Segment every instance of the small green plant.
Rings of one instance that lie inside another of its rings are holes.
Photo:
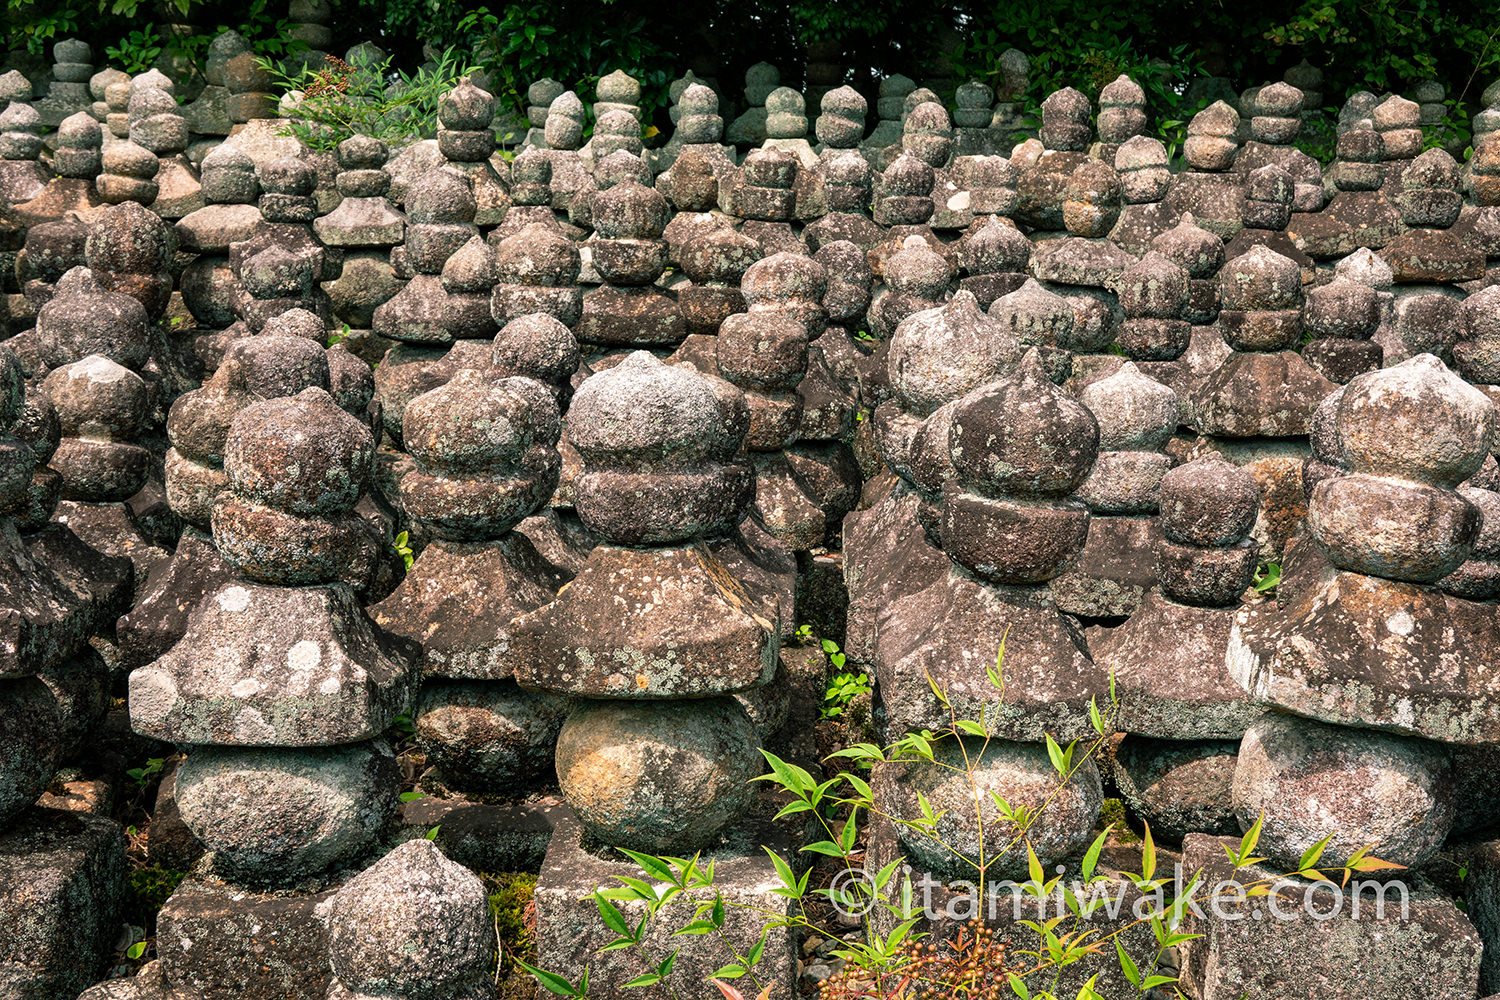
[[[1266,563],[1258,567],[1255,574],[1253,586],[1257,593],[1266,596],[1274,596],[1279,585],[1281,574],[1281,563]]]
[[[405,570],[410,571],[414,561],[414,554],[409,542],[408,532],[402,530],[394,539],[394,548],[403,560]]]
[[[126,775],[135,781],[139,789],[145,789],[162,774],[166,762],[164,758],[150,758],[143,767],[127,769]]]
[[[348,323],[343,323],[339,331],[328,334],[326,342],[326,347],[332,347],[346,339],[350,335],[351,329]]]
[[[822,718],[831,719],[842,715],[852,701],[871,691],[870,679],[863,671],[845,671],[846,657],[837,644],[824,638],[820,644],[834,671],[829,678],[820,712]]]

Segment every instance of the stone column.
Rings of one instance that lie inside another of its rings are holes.
[[[1229,795],[1240,741],[1248,727],[1264,713],[1229,676],[1223,658],[1242,595],[1251,583],[1257,562],[1257,546],[1247,535],[1255,520],[1259,494],[1254,478],[1213,453],[1168,472],[1161,481],[1161,527],[1165,537],[1156,539],[1158,589],[1149,590],[1136,613],[1122,627],[1100,635],[1090,644],[1097,663],[1114,675],[1121,704],[1117,726],[1128,734],[1118,748],[1112,765],[1116,781],[1133,813],[1149,821],[1156,837],[1179,841],[1190,834],[1232,835],[1240,829]]]
[[[573,582],[552,602],[515,622],[511,642],[521,686],[581,699],[562,727],[557,753],[558,782],[578,821],[559,823],[537,887],[538,951],[544,965],[577,974],[586,962],[603,982],[635,961],[618,953],[594,954],[607,942],[596,929],[592,901],[579,899],[578,880],[635,873],[635,865],[590,853],[606,846],[679,856],[702,850],[715,859],[720,886],[731,898],[774,908],[758,833],[737,822],[751,802],[750,780],[760,769],[757,728],[734,695],[772,682],[782,635],[793,615],[790,595],[745,558],[750,551],[736,530],[750,498],[749,470],[735,460],[750,418],[741,394],[727,384],[638,352],[582,384],[569,410],[569,438],[585,462],[577,483],[577,508],[585,524],[602,538]],[[673,977],[685,989],[722,964],[726,952],[718,941],[708,938],[683,946]],[[787,937],[772,931],[763,977],[785,983],[793,967]],[[736,943],[761,933],[760,919],[726,921],[726,931]],[[652,604],[649,617],[636,612],[642,601]]]
[[[1136,255],[1144,255],[1154,239],[1166,229],[1170,220],[1163,215],[1162,202],[1172,181],[1167,152],[1160,140],[1136,134],[1120,144],[1112,161],[1120,179],[1123,202],[1119,218],[1109,237],[1126,252]]]
[[[291,397],[251,403],[230,424],[223,461],[229,489],[213,503],[211,523],[218,552],[239,576],[209,594],[190,617],[183,638],[164,656],[130,676],[131,720],[136,731],[191,747],[176,776],[176,798],[184,821],[210,852],[159,913],[159,962],[168,986],[206,999],[260,994],[323,1000],[329,989],[329,930],[316,911],[348,868],[376,847],[395,808],[399,772],[381,736],[412,696],[415,680],[411,650],[374,629],[339,574],[355,557],[365,532],[352,509],[371,471],[375,446],[367,426],[341,410],[325,390],[312,386]]]
[[[50,177],[49,173],[38,160],[42,149],[41,131],[43,126],[41,116],[33,106],[25,102],[13,101],[0,114],[0,203],[15,205],[29,201],[42,194]]]
[[[1172,464],[1164,449],[1179,424],[1179,407],[1175,391],[1143,374],[1129,361],[1112,375],[1089,383],[1079,391],[1079,401],[1093,413],[1100,425],[1100,450],[1095,465],[1077,495],[1091,510],[1089,535],[1074,567],[1051,580],[1050,588],[1060,610],[1090,618],[1116,618],[1135,614],[1145,594],[1155,582],[1155,571],[1138,553],[1155,548],[1161,537],[1157,513],[1162,479]]]
[[[1239,151],[1236,135],[1240,122],[1239,114],[1225,102],[1218,101],[1196,114],[1189,122],[1188,134],[1183,146],[1184,169],[1174,177],[1163,202],[1163,212],[1168,219],[1193,214],[1195,224],[1226,241],[1232,240],[1242,226],[1243,202],[1241,179],[1232,169]]]
[[[114,945],[127,869],[124,840],[117,824],[101,815],[41,807],[36,802],[53,780],[58,765],[71,759],[98,730],[107,702],[108,670],[86,644],[92,633],[107,626],[129,600],[129,562],[101,557],[60,526],[47,524],[60,477],[46,467],[60,428],[46,396],[27,398],[21,363],[9,346],[0,346],[0,552],[0,724],[4,728],[6,753],[0,773],[0,871],[9,890],[0,896],[0,913],[13,929],[11,940],[0,949],[0,992],[18,996],[72,996],[89,986]],[[80,368],[120,367],[100,356],[63,371],[52,388],[87,378]],[[78,406],[68,406],[65,434],[76,435]],[[91,403],[115,402],[129,391],[107,400],[89,391]],[[78,479],[75,462],[66,479]],[[67,448],[77,458],[76,438]]]
[[[680,342],[687,333],[682,316],[670,294],[653,286],[665,267],[667,245],[661,238],[669,214],[666,201],[659,192],[630,179],[599,193],[591,200],[595,237],[591,242],[593,266],[606,283],[584,295],[582,316],[574,331],[581,342],[605,347],[634,346],[668,346]]]
[[[130,141],[158,158],[158,171],[155,176],[158,196],[147,206],[165,220],[176,221],[205,205],[198,173],[184,154],[189,142],[188,123],[179,111],[175,99],[167,92],[153,87],[133,86],[128,111]]]

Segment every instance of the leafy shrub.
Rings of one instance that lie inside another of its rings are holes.
[[[421,68],[414,74],[392,72],[390,58],[377,62],[364,53],[357,53],[353,64],[330,54],[321,68],[307,67],[289,75],[268,58],[260,62],[284,90],[302,95],[291,109],[283,109],[282,134],[294,136],[312,149],[330,150],[345,139],[357,134],[375,137],[394,147],[433,135],[439,101],[462,77],[473,72],[450,48],[434,66]]]

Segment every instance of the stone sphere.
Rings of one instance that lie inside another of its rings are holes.
[[[1216,451],[1171,470],[1162,478],[1160,500],[1161,524],[1167,539],[1177,544],[1201,547],[1223,547],[1232,545],[1244,538],[1253,526],[1259,509],[1260,491],[1256,479],[1250,473],[1226,460]]]
[[[557,736],[572,704],[566,699],[553,695],[522,690],[513,682],[434,681],[424,684],[414,720],[417,741],[430,765],[436,767],[447,785],[465,790],[507,793],[517,785],[533,784],[552,773]]]
[[[1148,820],[1156,840],[1179,841],[1191,832],[1219,836],[1236,835],[1241,831],[1232,805],[1231,790],[1239,746],[1237,741],[1156,739],[1130,734],[1119,744],[1111,766],[1114,781],[1131,813]]]
[[[1370,855],[1406,867],[1418,866],[1437,851],[1450,829],[1454,814],[1451,762],[1444,746],[1418,739],[1330,725],[1282,713],[1270,713],[1250,727],[1242,743],[1232,787],[1233,806],[1243,830],[1265,815],[1257,850],[1288,871],[1295,870],[1302,854],[1325,836],[1333,835],[1319,860],[1322,866],[1342,866],[1358,849],[1371,845]]]
[[[177,772],[176,797],[184,822],[215,855],[219,871],[255,886],[282,885],[324,871],[364,849],[383,833],[396,808],[400,774],[391,750],[378,740],[349,746],[320,749],[194,747]]]
[[[969,737],[945,738],[934,746],[934,762],[915,761],[892,765],[892,774],[877,782],[877,808],[899,820],[920,820],[919,791],[941,816],[934,831],[937,841],[903,826],[898,827],[901,843],[916,870],[943,879],[976,879],[976,865],[981,862],[981,838],[989,878],[1026,880],[1028,864],[1025,846],[1028,841],[1043,866],[1048,867],[1086,846],[1103,805],[1102,781],[1093,760],[1086,761],[1065,783],[1054,770],[1044,745]],[[1025,806],[1038,816],[1022,840],[1020,829],[1001,817],[991,793],[997,793],[1014,807]],[[976,812],[975,787],[980,801]],[[1007,853],[999,852],[1016,841]]]
[[[594,845],[623,847],[643,852],[676,854],[705,848],[747,808],[753,791],[748,783],[762,770],[754,724],[739,702],[729,697],[668,702],[587,702],[577,707],[564,723],[558,741],[556,763],[560,787]]]

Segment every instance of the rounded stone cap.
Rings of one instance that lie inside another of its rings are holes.
[[[145,382],[135,373],[103,356],[95,354],[52,370],[43,381],[42,389],[54,408],[63,436],[93,438],[121,442],[130,442],[141,429],[149,404],[149,390]]]
[[[1029,499],[1061,498],[1077,489],[1089,475],[1097,455],[1100,432],[1097,421],[1090,411],[1051,383],[1035,350],[1027,353],[1011,377],[972,392],[955,405],[948,441],[950,458],[962,484],[980,495]]]
[[[1189,121],[1188,134],[1192,136],[1204,136],[1231,139],[1236,135],[1240,121],[1240,115],[1230,106],[1221,99],[1198,113]]]
[[[823,95],[820,104],[820,112],[826,115],[830,114],[845,118],[856,119],[862,123],[868,112],[868,101],[853,87],[845,85],[829,91]]]
[[[934,183],[934,174],[931,166],[907,152],[903,152],[882,172],[882,180],[886,195],[926,197],[931,195]]]
[[[992,216],[970,228],[960,240],[958,246],[960,268],[969,275],[1004,273],[1018,273],[1024,270],[1032,249],[1030,241],[1015,226]]]
[[[294,308],[267,319],[259,336],[288,336],[315,342],[320,348],[323,344],[327,334],[323,321],[311,311],[300,308]]]
[[[652,177],[650,168],[640,156],[626,149],[617,149],[600,159],[595,168],[593,177],[600,190],[607,190],[627,180],[631,180],[643,186],[651,187]]]
[[[494,255],[494,271],[496,280],[501,283],[556,287],[572,285],[577,279],[581,266],[581,257],[578,245],[553,228],[541,223],[533,223],[501,241]]]
[[[1394,95],[1375,107],[1372,117],[1376,130],[1380,132],[1385,132],[1404,129],[1420,128],[1420,106],[1415,102],[1406,99],[1398,95]]]
[[[59,148],[78,149],[98,149],[102,143],[102,125],[87,111],[81,111],[66,118],[60,123],[56,137]]]
[[[42,127],[41,114],[28,103],[12,102],[0,114],[0,131],[11,132],[39,132]]]
[[[388,148],[384,142],[371,136],[355,135],[340,142],[336,148],[336,156],[340,168],[345,170],[366,169],[380,169],[386,164],[388,157]]]
[[[571,91],[566,91],[550,104],[544,130],[544,137],[548,147],[557,150],[576,150],[582,142],[585,110],[579,98]]]
[[[139,369],[149,358],[148,316],[139,301],[125,294],[104,291],[99,287],[88,268],[80,266],[71,269],[58,281],[53,297],[38,310],[36,330],[54,364],[64,364],[92,354],[100,354],[128,368]]]
[[[663,194],[630,178],[593,196],[592,219],[598,236],[607,239],[660,239],[671,212]]]
[[[167,223],[154,213],[133,201],[100,209],[90,230],[85,247],[85,260],[89,268],[106,272],[154,275],[167,270],[174,248],[173,234]]]
[[[263,190],[268,193],[305,197],[312,195],[316,187],[316,173],[310,165],[296,156],[288,155],[270,161],[260,166],[258,176]]]
[[[264,401],[247,406],[233,420],[226,445],[224,467],[233,490],[243,499],[298,516],[332,515],[349,511],[361,495],[373,465],[374,443],[369,427],[341,409],[329,393],[321,388],[310,387],[293,396]]]
[[[430,841],[421,838],[405,842],[344,885],[328,902],[329,960],[337,981],[358,995],[397,996],[470,996],[483,982],[494,936],[484,884],[466,868],[448,859]]]
[[[521,316],[507,323],[497,334],[493,343],[491,357],[493,366],[502,374],[523,376],[550,384],[566,381],[579,369],[580,351],[576,339],[569,328],[555,317],[540,312]]]
[[[531,83],[527,90],[527,101],[532,105],[546,107],[566,90],[565,85],[548,77]]]
[[[1022,345],[1054,344],[1066,340],[1075,323],[1075,314],[1066,299],[1044,288],[1033,278],[1028,278],[1020,288],[991,302],[989,314],[1015,333]]]
[[[988,85],[978,80],[971,79],[958,87],[955,92],[955,105],[962,109],[981,109],[988,108],[994,99],[994,90]]]
[[[444,167],[439,167],[425,172],[411,184],[406,194],[405,207],[409,222],[414,224],[437,223],[472,223],[478,208],[471,185],[465,176]]]
[[[1248,252],[1227,262],[1220,271],[1219,281],[1221,301],[1224,308],[1235,310],[1276,310],[1298,308],[1302,303],[1301,270],[1295,262],[1263,245],[1257,245]]]
[[[1339,261],[1335,266],[1335,274],[1339,277],[1345,277],[1377,289],[1386,288],[1394,284],[1394,275],[1388,263],[1368,248],[1360,248]]]
[[[1135,135],[1124,141],[1116,152],[1114,165],[1117,171],[1132,171],[1168,167],[1169,161],[1165,145],[1158,139],[1142,135]]]
[[[520,469],[537,472],[558,461],[545,453],[554,450],[560,437],[561,425],[557,405],[551,393],[539,382],[527,377],[509,377],[496,381],[477,370],[463,369],[446,384],[415,397],[405,408],[403,416],[403,438],[408,450],[425,468],[458,473],[497,472]]]
[[[520,184],[550,185],[553,174],[553,166],[551,161],[542,150],[534,148],[529,148],[518,154],[511,164],[513,183]]]
[[[588,377],[576,391],[568,415],[568,440],[590,465],[680,468],[692,465],[720,452],[725,431],[717,395],[706,378],[689,369],[665,365],[646,351],[636,351],[615,367]]]
[[[1434,148],[1426,151],[1414,158],[1401,174],[1402,187],[1408,190],[1424,188],[1455,189],[1459,186],[1460,166],[1447,151],[1439,148]]]
[[[178,106],[174,98],[165,92],[154,88],[132,88],[127,106],[128,118],[132,124],[142,119],[159,114],[180,115]],[[0,113],[0,125],[5,124],[5,113]]]
[[[618,69],[598,79],[596,90],[598,101],[620,104],[639,104],[642,92],[640,83],[633,77]]]
[[[1190,278],[1186,269],[1154,248],[1139,261],[1124,270],[1116,281],[1115,286],[1121,306],[1128,318],[1178,318],[1189,302]]]
[[[947,304],[915,313],[902,320],[891,337],[888,364],[891,381],[908,413],[923,418],[948,402],[1003,377],[1019,360],[1020,350],[1016,337],[999,323],[984,314],[972,292],[960,291]]]
[[[717,115],[719,110],[719,99],[717,93],[710,87],[694,82],[685,87],[678,99],[677,104],[683,115]]]
[[[1495,407],[1485,395],[1455,375],[1434,355],[1424,353],[1400,364],[1358,376],[1346,385],[1336,416],[1339,447],[1349,471],[1450,487],[1470,478],[1482,466],[1495,432]]]
[[[1126,106],[1143,107],[1147,101],[1143,88],[1126,74],[1122,73],[1114,80],[1103,87],[1100,93],[1100,108]]]
[[[1162,478],[1160,490],[1160,512],[1162,528],[1168,539],[1177,544],[1205,547],[1229,547],[1248,535],[1258,514],[1260,499],[1259,487],[1253,475],[1227,461],[1217,452],[1210,453],[1171,470]]]
[[[491,94],[475,85],[468,77],[464,77],[442,97],[438,106],[438,121],[444,129],[460,131],[479,131],[488,130],[494,116],[495,100]]]
[[[802,94],[791,88],[783,86],[775,89],[768,95],[765,104],[768,114],[781,113],[800,115],[805,113],[805,100]]]
[[[741,283],[741,290],[748,305],[753,308],[787,302],[808,303],[820,303],[828,288],[828,273],[825,267],[815,259],[806,255],[783,252],[756,261],[744,273]]]
[[[272,321],[268,321],[266,330],[257,336],[235,339],[227,350],[214,378],[228,388],[245,390],[267,399],[294,395],[309,387],[330,388],[331,382],[328,355],[320,340],[270,331]]]
[[[1334,281],[1307,292],[1304,310],[1304,325],[1314,336],[1354,339],[1367,339],[1374,334],[1380,322],[1381,310],[1379,294],[1369,286],[1345,277],[1336,277]]]
[[[450,293],[469,294],[488,293],[495,284],[494,251],[476,234],[444,263],[441,273],[441,279],[444,289]]]
[[[1301,89],[1286,82],[1277,82],[1261,88],[1258,92],[1256,100],[1256,113],[1263,116],[1289,118],[1297,116],[1302,109],[1304,95]]]
[[[763,251],[759,243],[726,226],[713,230],[691,241],[679,252],[680,264],[685,274],[692,280],[701,284],[710,282],[738,286],[747,269],[762,258]]]
[[[1079,399],[1095,417],[1099,426],[1099,450],[1104,451],[1159,451],[1171,437],[1179,422],[1179,408],[1176,393],[1169,387],[1142,374],[1133,362],[1126,362],[1118,371],[1108,377],[1088,384],[1079,394]]]
[[[160,162],[155,154],[131,141],[123,141],[110,144],[103,149],[101,160],[101,173],[147,180],[155,177],[160,169]],[[133,201],[121,204],[135,204]]]
[[[893,255],[884,264],[884,280],[891,289],[922,299],[935,300],[941,297],[951,277],[951,269],[948,261],[919,238],[913,238],[905,247]]]
[[[1092,107],[1087,97],[1080,91],[1071,87],[1065,87],[1049,95],[1042,103],[1042,112],[1044,123],[1052,119],[1063,121],[1087,124],[1092,114]]]

